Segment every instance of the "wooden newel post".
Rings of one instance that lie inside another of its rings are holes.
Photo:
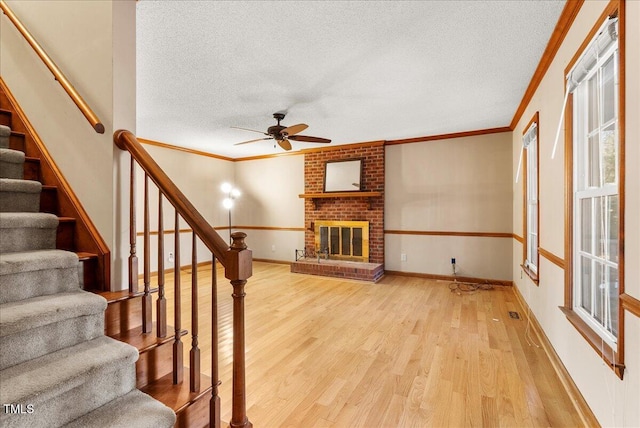
[[[245,340],[244,317],[244,287],[248,279],[252,274],[252,252],[247,247],[244,241],[247,235],[242,232],[234,232],[231,236],[233,241],[228,251],[227,255],[229,262],[225,270],[225,276],[230,282],[233,287],[233,368],[232,417],[229,426],[233,428],[239,427],[248,428],[253,427],[246,414],[245,365]]]

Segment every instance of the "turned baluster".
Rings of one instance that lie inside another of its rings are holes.
[[[192,338],[192,346],[190,352],[190,391],[195,392],[200,390],[200,350],[198,347],[198,294],[197,271],[197,238],[195,232],[193,232],[192,237],[192,306],[191,310],[192,316],[191,322]]]
[[[135,185],[136,182],[135,177],[135,160],[131,156],[130,179],[130,254],[128,259],[129,279],[129,292],[139,292],[138,267],[138,258],[136,252],[136,203],[135,194],[136,196]]]
[[[144,294],[142,298],[142,329],[143,333],[148,333],[152,331],[152,298],[150,292],[150,241],[149,218],[149,196],[148,175],[145,173],[144,188],[144,259]]]
[[[167,331],[165,288],[164,255],[164,237],[163,214],[163,199],[162,192],[159,190],[158,219],[158,297],[156,303],[156,311],[157,319],[156,323],[157,333],[157,337],[162,338],[166,337]]]
[[[174,303],[174,313],[175,335],[173,346],[173,383],[176,384],[183,382],[183,344],[181,340],[181,288],[180,265],[180,247],[179,224],[179,215],[176,210],[175,215],[174,268],[174,292],[175,296]]]
[[[221,428],[220,403],[220,398],[218,394],[218,389],[220,384],[218,368],[218,346],[219,342],[218,327],[218,311],[217,288],[217,277],[216,258],[213,254],[212,261],[212,302],[211,306],[212,320],[212,343],[211,347],[212,375],[212,396],[210,402],[210,428]]]
[[[253,426],[246,416],[245,366],[245,340],[244,317],[244,299],[245,295],[244,288],[248,278],[252,275],[252,255],[244,241],[246,234],[242,232],[234,232],[232,236],[233,242],[228,253],[229,260],[225,275],[233,287],[233,369],[232,418],[229,425],[233,428],[238,427],[248,428]]]

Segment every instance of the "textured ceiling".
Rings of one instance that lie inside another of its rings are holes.
[[[137,136],[230,157],[241,157],[283,152],[270,141],[234,146],[236,142],[259,138],[260,134],[229,128],[234,126],[264,131],[275,122],[272,113],[287,110],[284,126],[305,122],[310,127],[301,134],[332,139],[334,144],[406,138],[508,126],[524,94],[564,6],[564,1],[219,1],[142,1],[137,2]],[[292,141],[294,150],[319,146]]]

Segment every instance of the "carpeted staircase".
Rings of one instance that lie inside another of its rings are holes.
[[[171,409],[136,389],[135,363],[138,358],[137,348],[104,336],[104,312],[107,306],[106,299],[80,289],[78,256],[74,253],[55,249],[58,219],[54,214],[39,213],[41,183],[23,179],[24,153],[9,149],[10,128],[0,125],[0,407],[0,427],[11,427],[172,427],[176,416]]]

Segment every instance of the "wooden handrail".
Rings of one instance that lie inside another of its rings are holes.
[[[196,234],[224,267],[228,268],[228,259],[229,245],[213,228],[203,217],[147,152],[135,136],[128,130],[119,130],[114,133],[114,141],[118,148],[129,152],[135,160],[162,192]]]
[[[34,38],[31,34],[3,0],[0,0],[0,8],[22,35],[49,69],[66,92],[83,114],[97,133],[103,134],[105,130],[104,126],[82,97],[78,93],[58,67]]]
[[[225,241],[202,216],[154,160],[130,131],[118,130],[114,135],[114,144],[131,155],[131,176],[130,245],[129,268],[136,271],[129,274],[129,279],[137,275],[135,199],[135,163],[144,170],[144,239],[144,277],[145,289],[142,302],[143,333],[150,332],[152,323],[149,269],[150,269],[149,193],[148,184],[150,178],[158,188],[158,278],[157,325],[158,337],[166,336],[167,328],[164,277],[164,243],[163,196],[175,208],[175,298],[176,306],[174,316],[175,333],[173,353],[173,383],[182,382],[182,353],[180,308],[180,216],[191,226],[192,235],[191,264],[191,349],[189,353],[189,375],[190,391],[194,393],[201,390],[201,360],[198,334],[198,270],[197,239],[203,242],[212,253],[212,376],[209,426],[216,428],[221,426],[218,368],[218,340],[216,260],[220,261],[233,288],[233,352],[232,409],[230,428],[252,428],[246,412],[245,351],[244,290],[247,280],[252,274],[252,253],[245,243],[246,234],[242,232],[231,233],[232,242],[230,246]],[[129,283],[130,290],[138,290],[137,280]]]

